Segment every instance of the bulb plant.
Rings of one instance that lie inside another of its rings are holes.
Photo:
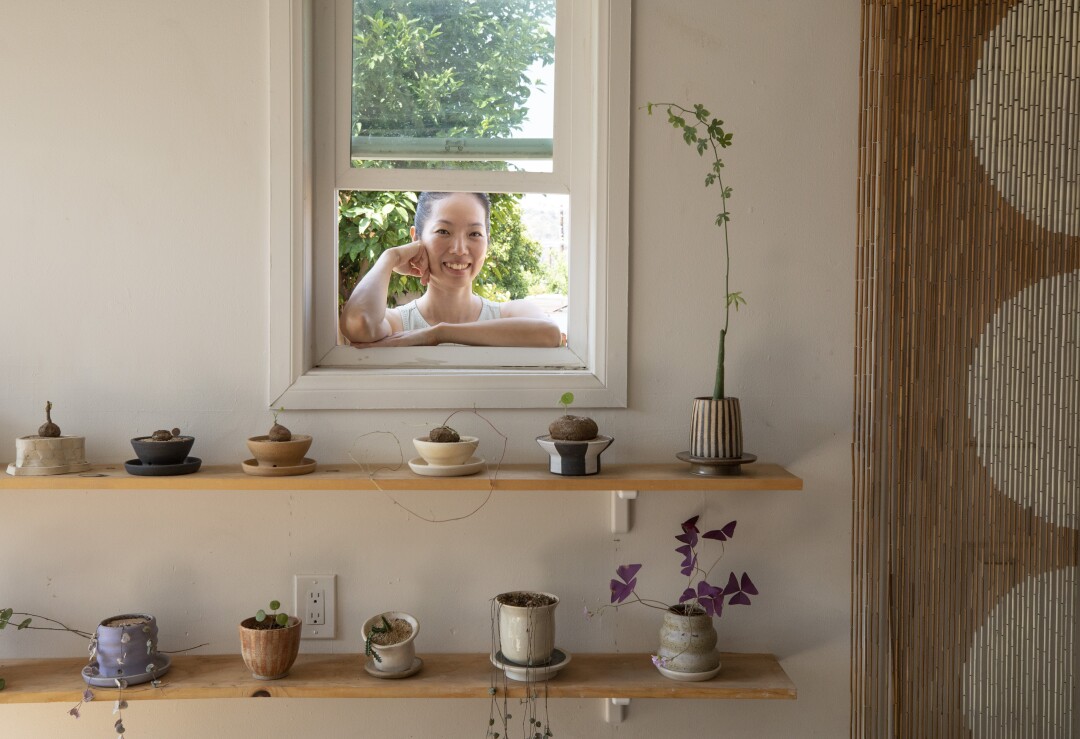
[[[723,322],[719,336],[717,364],[712,398],[718,400],[725,398],[725,344],[729,326],[730,310],[746,303],[742,293],[730,290],[730,267],[731,261],[729,235],[730,214],[727,201],[732,197],[732,189],[724,184],[722,177],[724,164],[719,152],[731,146],[732,134],[725,131],[723,121],[713,117],[702,104],[694,104],[691,109],[674,102],[650,103],[645,106],[650,116],[656,108],[663,109],[667,114],[668,123],[680,132],[685,143],[695,148],[699,156],[707,156],[713,160],[704,180],[705,187],[717,186],[721,202],[721,211],[715,216],[715,225],[722,231],[725,300]]]

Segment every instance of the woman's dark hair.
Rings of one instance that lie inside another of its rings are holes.
[[[430,215],[432,203],[457,193],[445,192],[420,192],[418,199],[415,213],[414,224],[418,239],[423,232],[423,228]],[[490,219],[491,207],[489,194],[483,193],[469,193],[477,198],[483,206],[485,214],[485,234],[490,237]]]

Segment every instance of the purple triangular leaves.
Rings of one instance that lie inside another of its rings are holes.
[[[722,541],[726,541],[733,537],[734,531],[736,527],[737,521],[731,521],[720,529],[709,531],[702,535],[705,538]]]
[[[628,583],[621,582],[620,580],[613,579],[610,581],[611,597],[611,603],[621,603],[632,594],[636,585],[636,577]]]
[[[679,599],[679,603],[683,603],[696,597],[697,597],[697,593],[691,588],[687,588],[683,593]]]
[[[625,582],[629,582],[633,578],[634,578],[643,565],[640,564],[631,564],[627,565],[622,565],[616,568],[617,576]]]
[[[744,592],[753,595],[758,595],[759,593],[755,586],[750,579],[748,575],[744,572],[741,578],[740,589]]]
[[[698,530],[696,527],[696,524],[700,516],[693,516],[693,517],[682,523],[681,527],[685,533],[693,532],[697,534]]]
[[[731,596],[727,603],[730,605],[751,605],[751,602],[748,596],[741,592],[737,592],[735,595]]]

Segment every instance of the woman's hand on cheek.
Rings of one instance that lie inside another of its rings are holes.
[[[393,270],[398,273],[409,276],[419,277],[422,285],[426,286],[429,279],[429,267],[427,251],[421,241],[415,241],[400,247],[394,247],[399,261]]]
[[[352,343],[352,347],[363,348],[375,348],[437,345],[438,341],[434,328],[430,327],[391,334],[376,342],[364,343]]]

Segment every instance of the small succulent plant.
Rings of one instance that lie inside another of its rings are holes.
[[[268,614],[264,609],[259,609],[254,617],[256,622],[255,629],[267,630],[285,628],[289,622],[289,617],[287,613],[277,611],[281,606],[280,602],[276,600],[271,600],[268,606],[272,612]]]
[[[386,634],[390,632],[392,627],[384,614],[381,618],[382,623],[373,627],[367,635],[365,642],[365,655],[373,657],[376,662],[381,662],[382,658],[377,651],[373,649],[373,641],[379,634]]]
[[[158,430],[154,431],[150,438],[154,441],[160,441],[165,442],[172,441],[180,437],[181,433],[180,428],[174,428],[170,430]]]
[[[38,436],[48,438],[57,438],[61,436],[61,428],[51,420],[51,410],[53,406],[52,401],[47,401],[45,410],[46,416],[46,422],[39,427],[38,432]]]

